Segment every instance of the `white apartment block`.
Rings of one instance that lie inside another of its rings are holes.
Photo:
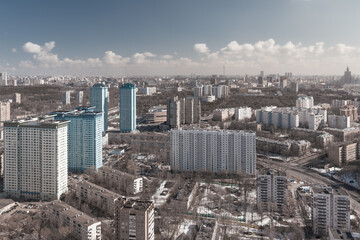
[[[141,177],[137,177],[124,172],[119,171],[109,167],[103,167],[98,169],[98,176],[103,180],[107,182],[112,183],[115,187],[116,185],[119,190],[125,190],[125,191],[130,193],[131,194],[135,194],[139,193],[143,191],[143,178]]]
[[[301,96],[296,99],[296,107],[299,108],[313,108],[314,104],[314,100],[312,96]]]
[[[328,117],[328,126],[331,128],[335,128],[342,129],[349,128],[350,126],[350,117],[348,116],[330,115]]]
[[[97,221],[97,220],[63,202],[59,200],[55,200],[48,205],[48,213],[50,218],[53,222],[62,224],[71,228],[77,239],[82,240],[101,240],[101,221]]]
[[[75,182],[74,187],[76,194],[78,198],[85,202],[91,203],[91,204],[96,206],[100,209],[107,213],[110,216],[114,216],[115,210],[115,203],[117,199],[122,197],[122,196],[107,189],[101,187],[97,185],[84,180],[84,181]]]
[[[269,170],[270,171],[259,173],[257,177],[257,204],[259,205],[264,204],[269,206],[269,203],[274,203],[278,208],[284,205],[286,201],[287,191],[287,179],[286,174]]]
[[[241,108],[236,108],[235,111],[235,120],[242,121],[240,120],[250,119],[252,115],[252,109],[249,107],[239,107]]]
[[[157,89],[156,87],[146,87],[144,88],[138,88],[138,92],[141,94],[150,95],[152,95],[156,93]]]
[[[223,85],[219,85],[217,86],[213,86],[212,89],[212,95],[214,95],[217,99],[220,98],[224,98],[228,96],[230,91],[230,90],[229,86]]]
[[[313,232],[318,235],[328,235],[329,228],[333,228],[337,230],[348,231],[350,230],[350,198],[346,191],[339,189],[335,189],[328,187],[313,187],[312,191],[312,195],[313,203],[312,210]]]
[[[310,114],[309,117],[309,129],[312,130],[318,130],[319,127],[323,124],[324,120],[324,116],[320,114]]]
[[[19,198],[49,200],[59,199],[62,193],[67,192],[68,174],[67,168],[68,164],[67,145],[67,141],[68,121],[55,121],[34,119],[26,121],[22,120],[9,122],[4,122],[4,189],[6,193],[12,197]]]
[[[255,174],[256,166],[256,134],[248,132],[238,131],[206,130],[187,130],[177,129],[170,132],[171,149],[170,153],[171,165],[171,169],[177,171],[207,171],[219,173],[224,172],[234,172],[250,174]]]
[[[62,103],[63,105],[67,105],[71,104],[71,93],[70,91],[66,91],[62,93]]]
[[[0,74],[0,85],[6,86],[7,84],[7,78],[8,80],[7,76],[7,72],[3,72],[1,73]]]

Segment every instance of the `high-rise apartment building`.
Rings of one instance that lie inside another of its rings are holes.
[[[313,108],[314,104],[314,100],[312,96],[301,96],[296,99],[296,107],[299,108]]]
[[[219,173],[224,172],[234,172],[250,174],[255,174],[256,162],[256,137],[255,133],[239,131],[205,130],[187,130],[177,129],[170,132],[171,149],[170,153],[171,165],[171,169],[177,171],[207,171]]]
[[[14,103],[19,103],[20,105],[21,101],[21,94],[19,93],[14,93],[13,96],[13,100],[12,98],[13,102]]]
[[[115,240],[155,240],[154,223],[154,203],[150,201],[146,201],[131,199],[126,200],[124,199],[120,199],[116,202],[115,215]]]
[[[340,116],[336,115],[332,114],[334,115],[328,115],[328,126],[331,128],[335,128],[342,129],[349,128],[350,126],[350,117],[348,116]]]
[[[5,121],[9,121],[10,119],[11,108],[10,107],[11,103],[8,101],[3,101],[5,102],[0,102],[0,126],[3,126],[3,122]]]
[[[68,125],[68,170],[71,172],[82,172],[91,167],[95,168],[96,170],[102,166],[102,113],[93,111],[95,107],[79,107],[72,111],[62,112],[55,112],[56,116],[55,117],[56,120],[66,120],[71,122]]]
[[[63,105],[67,105],[71,104],[71,93],[70,91],[66,91],[62,93],[62,101]]]
[[[59,199],[61,194],[65,193],[67,190],[68,177],[67,166],[68,157],[67,152],[67,145],[68,121],[63,121],[43,120],[34,119],[25,121],[25,120],[4,122],[4,172],[5,182],[4,190],[12,197],[19,198],[49,200]]]
[[[90,89],[90,104],[91,106],[95,106],[95,111],[100,112],[102,112],[103,116],[102,123],[104,133],[108,128],[108,105],[109,99],[108,88],[103,84],[94,84]]]
[[[1,74],[0,72],[0,85],[5,86],[7,85],[7,73],[6,72],[2,72]]]
[[[348,231],[350,230],[350,198],[346,191],[329,187],[319,187],[317,186],[312,188],[312,197],[313,201],[312,210],[313,232],[318,235],[324,236],[328,235],[329,228],[333,228],[337,230]]]
[[[82,105],[83,103],[83,91],[77,91],[76,96],[76,102],[78,105]]]
[[[279,208],[283,206],[286,202],[287,190],[287,179],[286,174],[281,172],[269,170],[270,171],[259,173],[257,177],[257,205],[266,205],[268,208],[272,202],[275,206]]]
[[[358,121],[358,111],[357,107],[356,107],[352,105],[347,105],[340,108],[340,116],[349,116],[350,118],[350,122],[357,121]]]
[[[200,122],[201,114],[201,103],[199,99],[197,98],[190,98],[184,99],[186,98],[179,99],[177,96],[172,99],[169,99],[167,105],[167,124],[168,124],[170,128],[180,128],[181,124],[193,124],[198,123]]]
[[[120,88],[120,97],[119,95],[120,101],[120,131],[129,132],[130,132],[136,129],[136,86],[130,83],[124,83]]]

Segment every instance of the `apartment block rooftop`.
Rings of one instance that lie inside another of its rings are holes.
[[[123,207],[126,208],[131,208],[135,210],[141,211],[145,211],[154,203],[151,201],[143,200],[129,199],[124,203]]]

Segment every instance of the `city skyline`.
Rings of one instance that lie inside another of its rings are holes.
[[[116,1],[97,2],[93,1],[64,1],[57,3],[37,0],[30,3],[25,1],[15,2],[5,1],[4,6],[0,11],[0,34],[2,41],[0,48],[0,71],[5,71],[12,75],[103,75],[108,76],[196,74],[200,75],[221,74],[225,65],[225,73],[230,75],[245,74],[256,74],[263,70],[267,73],[277,73],[292,72],[296,75],[305,74],[329,74],[341,75],[348,64],[354,74],[359,73],[360,34],[355,31],[358,18],[355,10],[360,3],[354,0],[339,1],[335,0],[330,1],[320,0],[230,1],[226,3],[214,1],[183,1],[179,3],[172,1],[141,1],[124,3]]]

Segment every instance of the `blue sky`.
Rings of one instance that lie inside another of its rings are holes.
[[[129,0],[125,1],[63,0],[59,1],[21,0],[3,0],[0,9],[0,71],[7,71],[11,74],[72,74],[83,75],[104,74],[108,75],[169,74],[204,74],[221,73],[223,64],[227,66],[227,73],[234,74],[256,73],[263,69],[268,72],[280,72],[291,71],[297,74],[341,74],[348,63],[355,72],[359,68],[360,34],[358,30],[360,1],[356,0],[179,0]],[[44,48],[44,43],[51,43],[49,48]],[[34,44],[25,46],[26,42]]]

